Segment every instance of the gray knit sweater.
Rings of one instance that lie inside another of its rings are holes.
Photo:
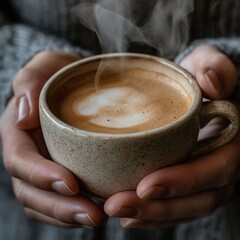
[[[113,20],[109,17],[114,12],[124,17],[124,30],[132,30],[125,36],[129,42],[122,50],[154,54],[174,60],[178,62],[198,45],[207,42],[213,43],[233,60],[239,71],[240,67],[240,0],[140,0],[101,0],[95,17],[91,18],[93,11],[80,17],[75,15],[77,10],[81,12],[81,8],[73,8],[80,3],[89,3],[85,6],[93,6],[96,0],[0,0],[0,112],[2,111],[11,93],[11,86],[14,76],[37,52],[46,50],[75,52],[83,56],[87,56],[107,51],[114,51],[114,48],[108,49],[108,45],[101,48],[100,43],[104,38],[104,34],[100,34],[100,42],[89,19],[96,20],[101,14],[105,16],[101,21],[103,27],[107,25],[109,31],[113,31],[115,37],[122,37],[116,29],[117,24],[109,24]],[[126,230],[120,227],[117,219],[110,219],[107,225],[97,230],[81,229],[70,230],[53,227],[32,221],[25,216],[20,206],[17,202],[12,192],[10,178],[4,170],[0,160],[0,240],[63,240],[67,239],[76,240],[129,240],[133,239],[148,240],[155,240],[159,239],[168,240],[174,239],[179,240],[202,240],[209,239],[236,240],[240,239],[240,210],[238,196],[227,205],[222,207],[210,216],[190,223],[163,230]],[[93,26],[97,29],[101,28],[97,25]],[[130,16],[131,22],[126,21]],[[139,42],[138,37],[144,39]],[[156,29],[152,28],[153,22]],[[143,32],[138,33],[141,28]]]

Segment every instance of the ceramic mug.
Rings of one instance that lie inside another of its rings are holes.
[[[40,97],[40,117],[41,125],[45,141],[50,154],[53,160],[65,167],[75,174],[86,191],[94,195],[102,198],[106,198],[120,191],[134,190],[141,179],[150,173],[158,169],[185,161],[191,156],[196,156],[204,154],[227,143],[238,133],[240,124],[240,118],[238,110],[231,102],[216,100],[207,102],[203,102],[201,91],[194,77],[188,72],[172,62],[157,57],[141,54],[121,53],[119,54],[108,54],[95,56],[75,62],[63,68],[49,79],[43,88]],[[122,134],[96,133],[73,127],[59,119],[53,112],[49,106],[56,91],[61,91],[65,84],[90,72],[97,73],[99,65],[105,60],[111,60],[112,68],[119,69],[119,62],[124,60],[123,68],[134,69],[142,69],[145,71],[154,72],[155,76],[160,74],[180,84],[187,92],[191,100],[191,105],[188,111],[181,117],[177,120],[159,128],[134,133]],[[230,123],[220,135],[214,138],[207,139],[200,143],[197,142],[199,131],[204,125],[214,118],[220,116],[228,119]]]

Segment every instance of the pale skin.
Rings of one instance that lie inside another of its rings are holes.
[[[14,81],[14,96],[8,105],[1,119],[0,125],[3,148],[4,165],[12,178],[14,191],[17,199],[22,205],[26,214],[32,219],[63,227],[77,227],[81,226],[96,227],[104,224],[109,216],[118,216],[123,227],[146,228],[157,228],[190,221],[197,218],[205,216],[211,213],[224,202],[229,200],[234,195],[234,186],[239,179],[240,135],[226,145],[211,153],[193,161],[159,170],[145,177],[138,185],[136,191],[123,192],[113,195],[105,202],[104,207],[100,206],[81,194],[81,187],[73,174],[61,166],[49,160],[39,126],[38,109],[38,101],[39,93],[43,85],[52,74],[65,65],[79,59],[77,55],[66,53],[43,52],[36,55],[17,75]],[[236,84],[236,69],[231,61],[214,47],[209,45],[199,47],[182,61],[181,65],[196,75],[205,97],[219,99],[230,96]],[[219,130],[222,124],[214,123],[202,133],[207,136]],[[209,70],[209,77],[204,74]]]

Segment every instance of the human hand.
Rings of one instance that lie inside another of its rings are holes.
[[[104,223],[107,218],[102,208],[80,192],[79,183],[73,174],[63,167],[49,160],[49,156],[41,132],[38,113],[38,100],[41,89],[44,84],[50,76],[63,66],[79,59],[77,55],[67,53],[53,52],[41,52],[34,57],[17,75],[14,81],[14,95],[0,120],[0,129],[3,145],[3,150],[4,164],[9,173],[12,177],[14,192],[18,201],[22,204],[27,215],[31,218],[46,223],[64,227],[77,227],[81,226],[96,227]]]
[[[110,216],[116,216],[121,218],[120,222],[124,227],[133,228],[154,228],[165,227],[194,220],[194,219],[208,215],[211,213],[224,202],[231,198],[234,192],[234,186],[240,175],[240,166],[239,162],[240,152],[239,146],[240,142],[240,134],[236,138],[224,146],[207,155],[191,161],[178,165],[172,166],[156,171],[142,179],[138,185],[136,192],[132,191],[118,193],[109,198],[106,202],[104,208],[106,213]],[[233,90],[236,84],[236,69],[231,61],[214,47],[209,45],[199,47],[182,61],[182,65],[196,76],[205,97],[214,99],[218,99],[228,97]],[[220,130],[222,125],[215,121],[206,128],[202,137],[211,136]]]

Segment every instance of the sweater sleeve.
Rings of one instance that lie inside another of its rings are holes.
[[[82,56],[87,56],[91,55],[91,53],[77,46],[74,46],[64,39],[61,39],[55,36],[50,34],[46,34],[28,26],[20,24],[16,24],[10,25],[11,24],[0,27],[0,93],[0,114],[1,114],[8,99],[11,95],[12,85],[12,81],[16,73],[37,53],[44,50],[74,52]]]

